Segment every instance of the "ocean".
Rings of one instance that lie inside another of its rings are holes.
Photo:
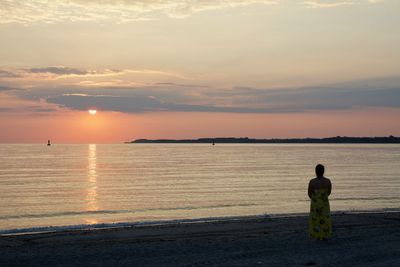
[[[106,227],[134,223],[157,223],[161,221],[214,219],[235,216],[259,215],[263,216],[292,213],[306,213],[309,209],[307,190],[309,179],[315,177],[314,168],[317,163],[325,164],[327,177],[331,179],[333,186],[330,202],[332,211],[392,210],[400,208],[400,145],[382,144],[218,144],[214,146],[207,144],[57,144],[50,146],[39,144],[0,144],[0,233],[98,227]]]

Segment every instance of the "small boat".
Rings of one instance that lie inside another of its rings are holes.
[[[51,144],[50,140],[48,140],[47,145],[47,146],[51,146]]]

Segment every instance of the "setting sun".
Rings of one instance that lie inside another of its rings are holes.
[[[90,113],[88,114],[92,115],[96,115],[97,111],[98,110],[94,110],[92,109],[87,111]]]

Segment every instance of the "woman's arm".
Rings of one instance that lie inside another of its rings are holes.
[[[314,190],[313,189],[313,184],[311,179],[308,186],[308,195],[311,200],[312,196]]]
[[[331,193],[332,187],[332,185],[329,179],[327,179],[328,181],[328,192],[327,190],[328,197]]]

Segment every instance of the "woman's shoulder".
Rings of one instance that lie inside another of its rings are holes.
[[[309,182],[309,185],[313,185],[317,183],[318,183],[317,178],[316,176],[315,178],[311,178]]]
[[[324,176],[323,179],[324,177],[325,181],[329,182],[330,183],[331,183],[330,179]]]
[[[332,184],[331,186],[331,182],[329,178],[325,177],[323,177],[321,181],[321,185],[324,187],[329,188],[331,188]]]
[[[311,179],[310,178],[309,184],[321,184],[321,183],[325,184],[329,183],[330,184],[331,182],[329,178],[325,177],[316,177]]]

